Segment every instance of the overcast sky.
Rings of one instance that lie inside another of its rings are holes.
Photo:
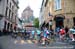
[[[41,7],[42,1],[43,0],[19,0],[19,8],[18,13],[20,18],[21,16],[21,14],[24,9],[28,6],[30,6],[34,13],[33,13],[35,17],[39,17],[39,12]]]

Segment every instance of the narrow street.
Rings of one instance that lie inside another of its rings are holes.
[[[0,0],[0,49],[75,49],[75,0]]]
[[[16,38],[18,39],[15,39],[10,36],[4,36],[0,37],[0,49],[75,49],[73,46],[74,45],[66,44],[68,43],[59,42],[58,40],[55,42],[49,44],[51,45],[45,46],[38,45],[36,44],[31,42],[31,40],[24,40],[19,37]]]

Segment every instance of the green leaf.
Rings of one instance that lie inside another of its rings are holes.
[[[39,28],[39,22],[38,18],[35,18],[33,22],[35,27],[38,28]]]

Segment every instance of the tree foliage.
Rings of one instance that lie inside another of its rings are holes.
[[[39,19],[37,18],[35,18],[33,24],[34,22],[34,26],[37,28],[39,28]]]

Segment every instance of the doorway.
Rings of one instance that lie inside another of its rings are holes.
[[[55,19],[56,23],[56,27],[62,28],[63,26],[64,28],[64,21],[63,17],[56,17],[56,21]]]

